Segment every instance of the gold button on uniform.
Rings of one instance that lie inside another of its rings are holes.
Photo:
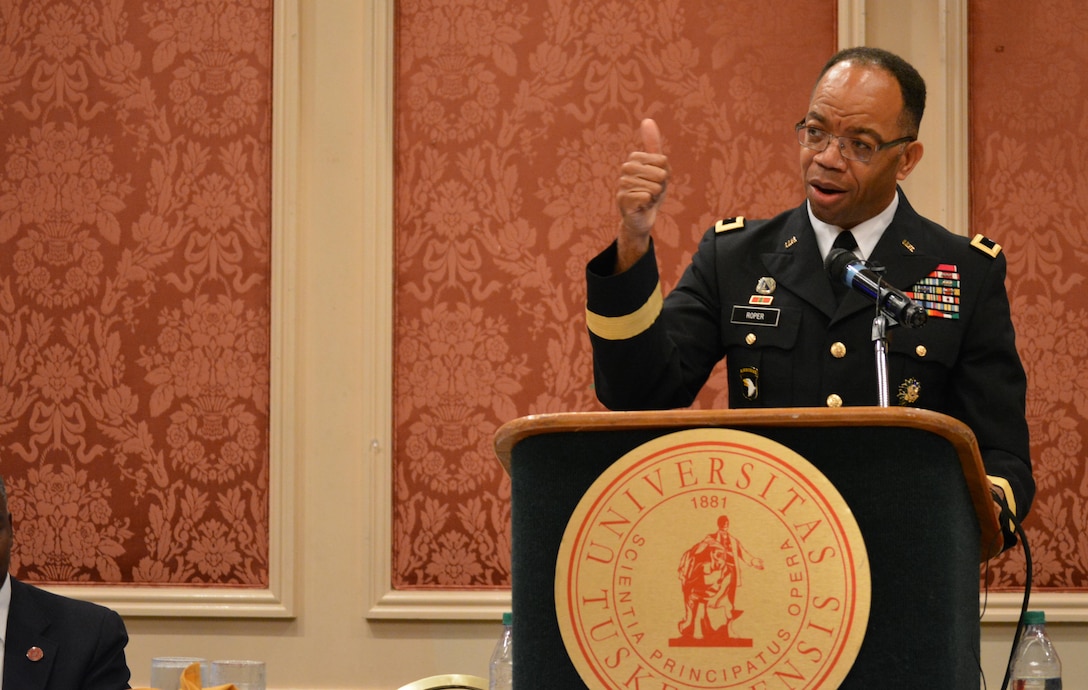
[[[836,342],[831,345],[830,350],[831,355],[835,358],[840,359],[845,357],[847,351],[845,345],[841,342]]]
[[[748,333],[745,338],[745,342],[749,345],[753,345],[757,339],[756,335],[753,333]]]
[[[923,345],[918,345],[916,348],[916,354],[920,357],[925,357],[927,354],[927,348]]]
[[[842,407],[843,402],[841,397],[837,394],[832,394],[827,397],[826,403],[829,408],[837,408]]]

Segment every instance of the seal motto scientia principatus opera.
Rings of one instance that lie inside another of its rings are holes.
[[[714,428],[679,431],[653,440],[629,452],[610,467],[589,487],[568,522],[557,560],[555,597],[558,621],[566,649],[586,685],[595,690],[638,687],[642,690],[820,688],[837,687],[854,663],[867,626],[870,602],[870,578],[865,546],[852,512],[829,480],[804,458],[781,444],[748,432]]]

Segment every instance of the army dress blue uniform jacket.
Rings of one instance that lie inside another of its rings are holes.
[[[596,395],[606,407],[616,410],[668,409],[689,406],[717,363],[726,358],[730,408],[878,405],[873,329],[874,303],[853,291],[838,305],[804,204],[769,220],[726,219],[707,231],[681,281],[663,300],[653,248],[626,272],[612,276],[616,258],[615,242],[587,265],[587,320],[593,349]],[[888,330],[888,378],[890,403],[935,410],[963,421],[975,432],[988,477],[1005,491],[1017,516],[1025,515],[1034,495],[1026,417],[1026,376],[1016,348],[1005,284],[1006,262],[998,246],[980,236],[972,240],[950,232],[915,213],[900,190],[900,205],[868,261],[886,267],[886,283],[905,291],[936,276],[953,299],[957,287],[959,303],[943,305],[919,328],[896,327]]]
[[[130,673],[124,653],[128,638],[123,621],[117,613],[105,607],[88,602],[63,597],[11,578],[11,600],[4,649],[3,688],[18,690],[120,690],[129,687]]]

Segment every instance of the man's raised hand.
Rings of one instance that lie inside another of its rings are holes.
[[[621,168],[617,200],[622,219],[621,226],[617,238],[617,273],[627,269],[648,251],[650,235],[659,209],[664,198],[670,172],[667,158],[663,152],[660,130],[653,119],[643,119],[640,129],[644,151],[633,151]]]

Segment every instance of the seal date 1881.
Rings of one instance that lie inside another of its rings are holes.
[[[869,615],[870,579],[864,543],[851,511],[831,483],[812,464],[785,446],[752,433],[723,429],[693,429],[665,435],[635,449],[608,468],[585,493],[569,521],[558,555],[555,596],[558,619],[566,649],[587,686],[594,689],[683,690],[708,689],[767,690],[835,687],[847,675],[863,639]]]

